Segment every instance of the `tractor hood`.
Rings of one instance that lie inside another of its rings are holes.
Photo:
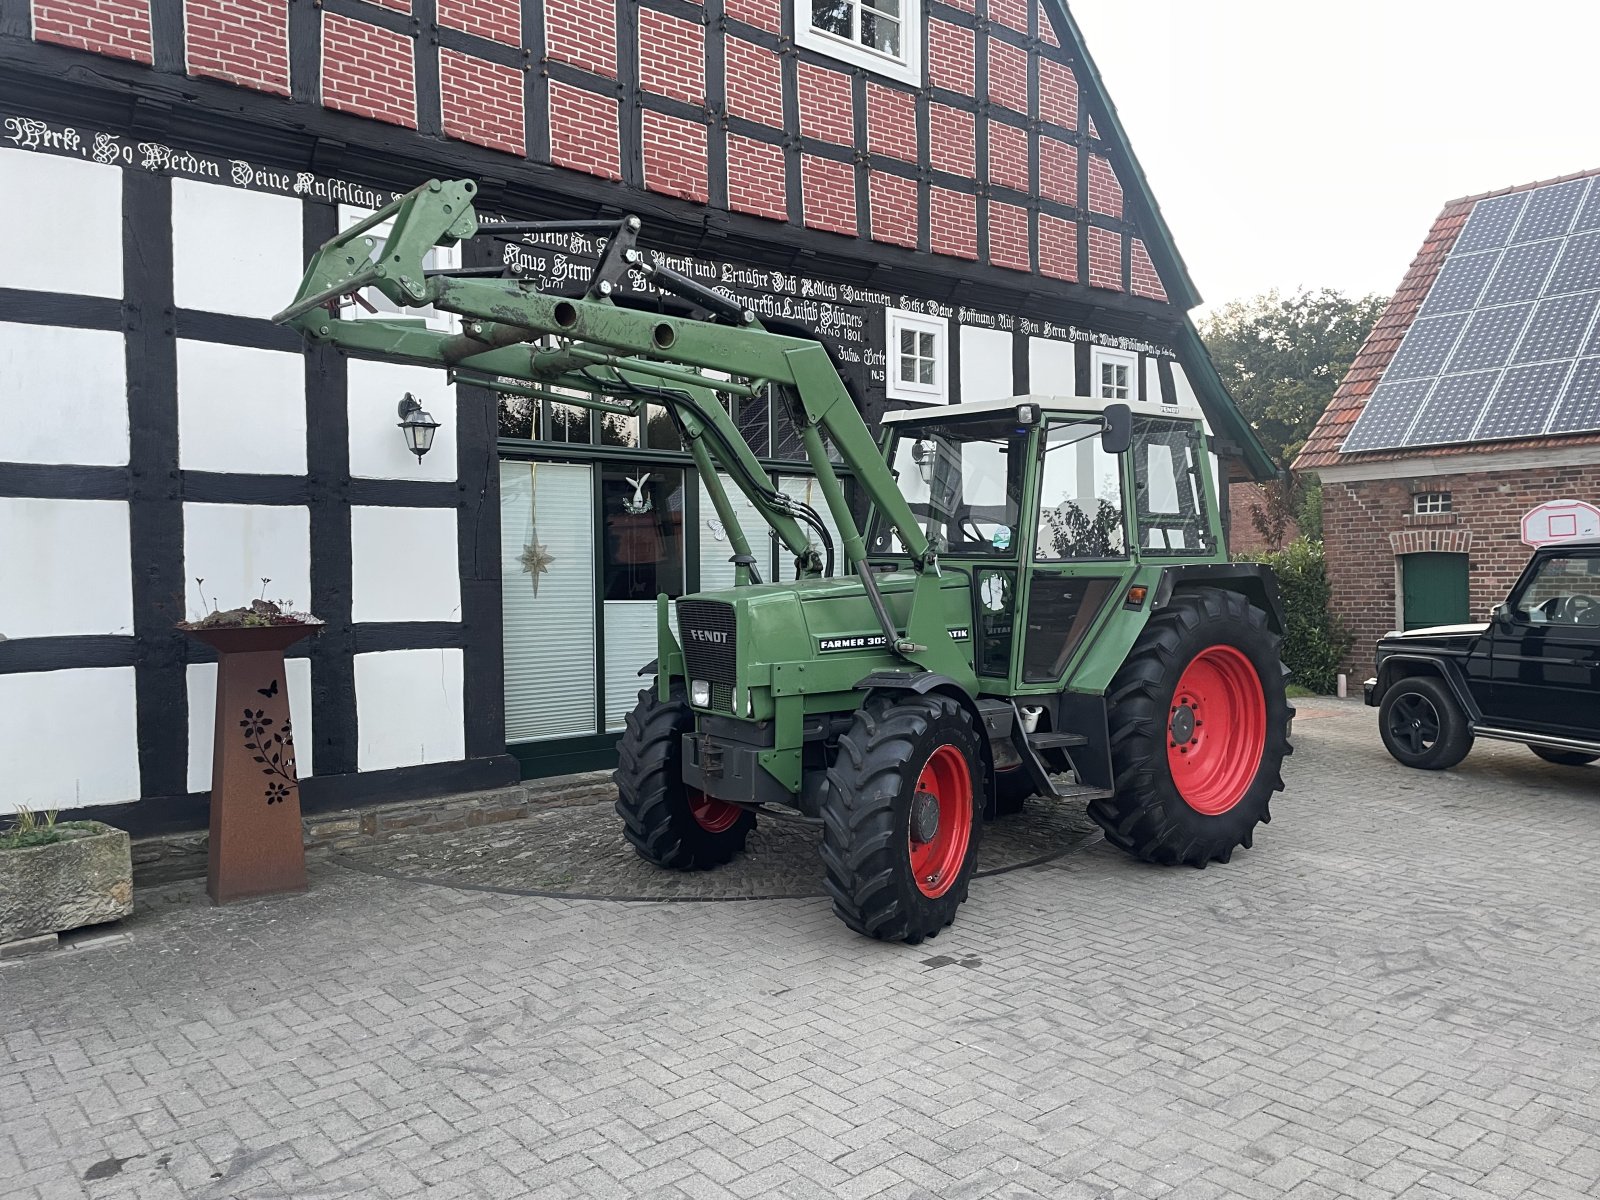
[[[780,582],[693,594],[676,601],[675,611],[686,676],[711,683],[712,709],[759,717],[766,688],[797,692],[846,692],[871,671],[904,664],[889,649],[859,577],[845,577]],[[957,645],[969,645],[974,637],[970,579],[963,571],[947,570],[941,578],[937,597],[946,630]],[[875,574],[884,601],[902,633],[917,576],[911,571]]]

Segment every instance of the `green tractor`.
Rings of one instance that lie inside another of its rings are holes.
[[[1110,843],[1157,864],[1225,862],[1269,817],[1293,721],[1279,653],[1283,622],[1275,578],[1262,566],[1228,562],[1202,414],[1166,405],[1035,396],[891,414],[875,440],[826,348],[805,331],[764,324],[742,303],[676,272],[639,248],[637,218],[607,226],[605,248],[583,297],[553,296],[499,269],[430,270],[423,263],[430,249],[480,234],[514,239],[596,228],[597,222],[479,223],[471,181],[429,182],[325,245],[312,260],[295,302],[277,317],[319,342],[449,371],[453,379],[502,393],[631,414],[662,404],[679,431],[731,544],[736,586],[658,602],[658,656],[619,746],[617,810],[627,839],[648,862],[680,871],[717,867],[740,853],[761,812],[820,824],[828,893],[839,918],[862,935],[913,942],[938,934],[966,898],[984,821],[1017,810],[1028,796],[1083,800]],[[788,406],[841,544],[835,545],[822,515],[775,489],[730,418],[722,397],[769,395]],[[793,581],[764,581],[723,479],[728,478],[795,558]],[[340,319],[341,306],[369,286],[399,305],[459,313],[461,332],[440,332],[415,319]],[[629,272],[661,295],[648,312],[623,301]],[[840,471],[853,477],[867,516],[859,524]]]

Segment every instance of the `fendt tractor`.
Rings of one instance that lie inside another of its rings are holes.
[[[827,889],[838,917],[862,935],[915,942],[939,933],[966,898],[984,820],[1018,810],[1029,796],[1082,799],[1110,842],[1147,862],[1204,866],[1249,845],[1281,780],[1292,719],[1279,652],[1283,623],[1276,581],[1265,567],[1227,561],[1202,413],[1170,406],[1036,395],[891,414],[875,441],[827,348],[806,330],[764,323],[742,302],[672,270],[639,247],[640,222],[478,222],[472,181],[428,182],[321,247],[281,322],[354,353],[448,369],[451,379],[500,393],[631,415],[660,404],[675,423],[734,552],[735,587],[658,601],[658,655],[619,745],[617,808],[627,840],[652,864],[685,871],[717,867],[740,853],[761,812],[819,824]],[[428,251],[479,235],[515,239],[604,230],[605,246],[583,296],[548,295],[509,268],[426,269]],[[798,428],[840,544],[818,512],[775,489],[721,400],[771,393]],[[765,582],[723,480],[727,477],[793,555],[795,579]],[[459,333],[430,329],[420,320],[338,316],[369,286],[400,306],[458,313]],[[653,289],[648,311],[622,296],[628,275]],[[840,473],[854,480],[866,519],[859,525]]]

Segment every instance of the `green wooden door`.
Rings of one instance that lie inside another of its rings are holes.
[[[1404,626],[1407,630],[1442,625],[1463,624],[1469,620],[1468,559],[1464,554],[1420,553],[1403,556],[1402,563]]]

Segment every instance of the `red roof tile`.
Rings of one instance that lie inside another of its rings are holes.
[[[1481,200],[1600,175],[1600,168],[1575,174],[1450,201],[1439,215],[1400,287],[1375,326],[1294,463],[1294,470],[1309,470],[1356,462],[1396,461],[1488,450],[1498,451],[1600,442],[1600,432],[1480,443],[1472,446],[1453,445],[1341,454],[1340,449],[1418,313],[1475,204]]]

